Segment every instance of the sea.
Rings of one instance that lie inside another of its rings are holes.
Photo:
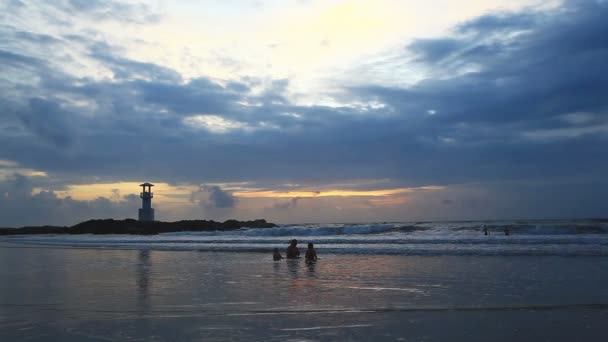
[[[183,232],[152,235],[27,235],[0,237],[0,341],[425,341],[606,341],[608,335],[608,220],[537,220],[438,222],[400,222],[282,225],[272,228],[206,232]],[[297,239],[303,255],[308,243],[314,243],[319,260],[307,263],[304,259],[272,261],[272,249],[279,248],[282,254],[291,239]]]
[[[358,224],[354,223],[285,225],[274,228],[243,229],[228,231],[194,232],[181,232],[152,235],[26,235],[5,237],[4,241],[30,245],[99,248],[217,251],[236,252],[269,252],[273,247],[285,248],[291,239],[298,239],[301,248],[311,241],[324,253],[339,254],[372,255],[386,254],[403,255],[495,255],[499,256],[518,255],[604,256],[608,256],[608,220],[521,220],[513,221],[420,222],[374,223]]]

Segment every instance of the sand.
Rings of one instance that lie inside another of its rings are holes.
[[[319,262],[309,265],[302,260],[273,262],[271,253],[174,251],[31,247],[2,243],[0,247],[0,341],[94,340],[109,341],[156,341],[185,340],[226,341],[236,340],[259,341],[315,341],[319,340],[392,341],[582,341],[601,340],[606,337],[605,323],[608,319],[608,257],[512,256],[414,256],[326,254],[319,248]]]

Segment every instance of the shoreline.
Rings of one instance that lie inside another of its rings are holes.
[[[20,241],[11,241],[0,239],[0,249],[4,248],[19,249],[17,248],[39,249],[77,250],[138,251],[177,252],[222,253],[233,255],[244,254],[267,254],[271,263],[272,249],[277,246],[283,254],[288,242],[269,245],[262,247],[227,248],[198,246],[194,247],[179,248],[168,246],[154,246],[118,245],[80,244],[73,244],[63,243],[55,244],[42,242]],[[319,244],[317,250],[322,253],[320,259],[327,256],[377,257],[422,257],[426,258],[443,257],[488,258],[569,258],[598,258],[603,259],[608,258],[608,253],[598,253],[594,252],[573,254],[569,253],[543,252],[528,252],[522,253],[514,252],[510,253],[502,251],[497,253],[463,252],[442,251],[440,252],[406,251],[393,250],[368,252],[362,251],[346,250],[330,247],[325,248]]]

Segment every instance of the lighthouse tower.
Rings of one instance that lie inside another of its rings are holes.
[[[143,189],[140,194],[140,198],[142,198],[142,208],[139,209],[139,221],[154,221],[154,210],[151,206],[151,203],[153,195],[151,191],[151,187],[155,185],[146,182],[140,185]]]

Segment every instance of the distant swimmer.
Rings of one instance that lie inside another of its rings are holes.
[[[504,234],[507,236],[511,235],[510,234],[510,230],[508,226],[505,226],[504,229]]]
[[[306,261],[315,261],[317,260],[317,256],[313,243],[308,243],[308,248],[306,252],[305,257]]]
[[[483,231],[485,236],[486,234],[486,236],[489,235],[488,230],[488,229],[484,224]]]
[[[273,259],[275,261],[279,261],[283,259],[283,257],[280,253],[278,248],[274,248]]]
[[[290,246],[287,248],[286,253],[286,258],[289,259],[294,259],[299,258],[300,254],[299,250],[297,247],[298,240],[294,239],[292,241],[291,239]]]

